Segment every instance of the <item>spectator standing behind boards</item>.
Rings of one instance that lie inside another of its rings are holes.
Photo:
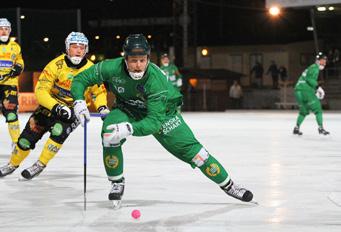
[[[255,83],[258,88],[262,88],[263,86],[263,76],[264,70],[262,64],[258,62],[256,62],[256,63],[252,69],[251,68],[250,75],[254,74],[255,82]]]
[[[284,67],[283,65],[279,67],[279,75],[282,82],[286,82],[288,80],[287,69],[286,70],[285,65]]]
[[[278,89],[279,70],[278,69],[276,64],[275,61],[271,61],[271,64],[268,69],[266,74],[269,75],[270,73],[272,80],[272,88],[274,89]]]
[[[229,96],[231,100],[231,105],[232,109],[240,109],[242,106],[242,99],[243,93],[242,88],[239,84],[237,80],[235,80],[233,84],[230,88],[229,92]]]

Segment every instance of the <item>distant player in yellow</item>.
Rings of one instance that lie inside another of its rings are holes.
[[[39,141],[46,132],[50,132],[50,136],[45,145],[38,160],[30,167],[22,171],[21,175],[26,179],[31,179],[41,173],[48,163],[61,148],[64,142],[70,134],[80,124],[74,115],[72,106],[73,104],[73,99],[70,92],[72,82],[74,76],[93,65],[93,63],[84,57],[88,51],[88,40],[83,33],[77,32],[71,32],[65,40],[66,48],[66,53],[52,60],[44,69],[35,88],[35,93],[40,106],[35,110],[29,119],[24,130],[20,135],[17,145],[13,151],[8,164],[0,168],[0,176],[6,176],[16,170],[20,164],[28,155],[30,151],[35,148],[35,144]],[[99,113],[103,115],[109,112],[107,105],[106,90],[104,85],[96,85],[87,89],[87,94],[91,94],[96,108]]]
[[[13,146],[17,142],[20,134],[20,130],[17,111],[18,111],[18,77],[23,70],[24,66],[24,62],[22,58],[21,49],[19,45],[15,41],[10,41],[9,36],[11,32],[11,23],[5,18],[0,18],[0,101],[2,106],[1,109],[2,113],[6,119],[8,126],[9,133],[11,137]]]

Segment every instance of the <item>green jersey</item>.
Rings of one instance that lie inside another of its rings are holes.
[[[115,58],[117,59],[106,60],[96,64],[74,77],[71,90],[74,100],[84,99],[84,91],[89,86],[105,83],[107,90],[115,93],[117,107],[132,117],[135,121],[131,122],[135,136],[142,136],[157,133],[161,128],[162,123],[169,114],[176,114],[177,107],[182,104],[182,96],[167,80],[163,73],[158,66],[150,61],[143,78],[139,80],[135,80],[130,77],[127,71],[124,58]]]
[[[164,72],[166,74],[167,78],[173,85],[174,86],[178,88],[181,88],[182,84],[182,76],[179,71],[177,67],[173,64],[169,64],[168,66],[163,66],[163,65],[160,67]]]
[[[303,72],[299,78],[297,84],[296,82],[295,90],[298,91],[311,91],[315,92],[318,86],[318,78],[320,69],[318,64],[313,64],[303,71]]]

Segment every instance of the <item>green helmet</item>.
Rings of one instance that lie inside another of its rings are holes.
[[[327,61],[327,55],[326,54],[322,52],[318,52],[318,54],[316,56],[316,60],[326,59]]]
[[[127,37],[124,43],[123,48],[124,55],[125,57],[129,56],[146,55],[150,56],[150,50],[151,50],[147,40],[142,34],[132,34]]]
[[[167,57],[168,58],[169,57],[168,53],[163,53],[161,56],[161,58]]]

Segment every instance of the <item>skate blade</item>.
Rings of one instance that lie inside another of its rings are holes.
[[[122,204],[121,200],[111,200],[112,204],[114,210],[120,209],[121,207],[121,202]]]
[[[32,179],[27,179],[21,176],[18,178],[19,183],[20,182],[24,182],[29,181]]]
[[[260,204],[256,201],[252,200],[253,201],[248,202],[255,205],[259,205]]]

